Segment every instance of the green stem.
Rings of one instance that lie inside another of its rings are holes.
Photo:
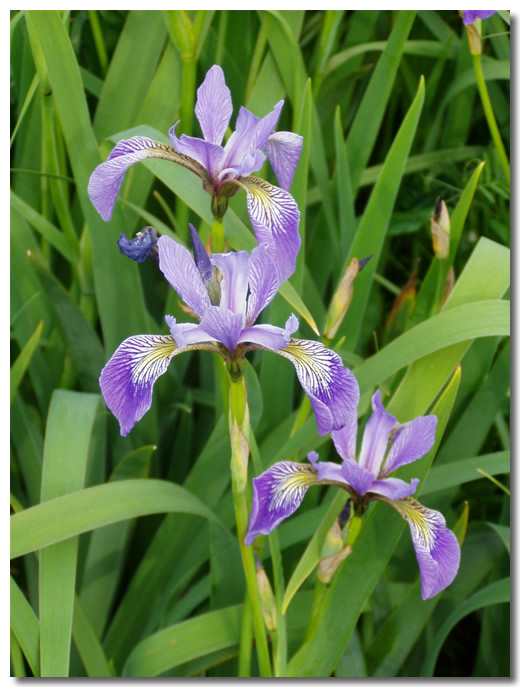
[[[89,19],[96,49],[103,75],[106,75],[108,64],[108,59],[104,41],[101,27],[97,13],[95,10],[88,10]]]
[[[247,454],[237,432],[239,430],[247,441],[249,434],[247,401],[244,377],[235,381],[230,378],[230,412],[229,417],[231,444],[231,466],[232,488],[238,540],[251,604],[253,626],[256,643],[257,654],[261,677],[271,677],[272,674],[265,627],[259,593],[256,578],[256,569],[253,548],[244,544],[248,522],[248,511],[246,498],[247,478]]]
[[[509,160],[504,145],[502,141],[489,96],[485,79],[482,68],[481,55],[473,55],[473,63],[479,91],[484,111],[493,141],[497,150],[498,155],[506,177],[508,184],[510,183],[510,169]]]
[[[252,632],[252,618],[250,597],[248,591],[246,590],[244,601],[243,610],[238,663],[238,678],[251,677]]]
[[[222,220],[214,218],[212,226],[211,241],[211,247],[212,253],[222,253],[224,250],[224,228]]]

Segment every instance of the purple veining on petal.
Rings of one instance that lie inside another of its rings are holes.
[[[288,461],[284,461],[275,464],[259,476],[253,479],[253,499],[248,530],[245,540],[246,545],[250,545],[259,534],[268,534],[272,531],[285,519],[297,510],[309,486],[317,483],[318,478],[315,469],[310,465]]]
[[[201,330],[206,332],[217,341],[223,344],[228,351],[232,353],[234,352],[238,344],[243,324],[243,315],[240,313],[234,313],[230,310],[223,307],[215,306],[210,306],[206,311],[199,326]]]
[[[304,390],[309,397],[315,413],[319,434],[324,435],[333,430],[339,429],[345,425],[356,410],[359,400],[359,388],[355,377],[344,365],[339,355],[324,346],[320,342],[308,340],[291,339],[290,344],[278,352],[288,358],[295,366],[298,378]]]
[[[138,420],[142,418],[151,406],[153,385],[158,377],[165,373],[173,356],[179,352],[175,343],[171,336],[139,335],[125,339],[120,345],[103,369],[100,376],[100,387],[107,406],[119,421],[121,436],[126,436]]]
[[[211,305],[209,294],[203,282],[200,274],[191,255],[187,249],[167,236],[163,235],[158,239],[159,266],[165,277],[187,305],[201,318]]]
[[[437,420],[436,416],[430,415],[416,418],[412,421],[399,426],[392,439],[392,445],[383,466],[382,474],[386,476],[401,466],[412,462],[427,454],[433,445],[435,440],[435,431]]]
[[[303,144],[303,137],[291,132],[284,132],[276,132],[270,135],[264,147],[268,159],[272,167],[281,188],[288,191],[292,183],[295,171],[299,161]]]
[[[372,406],[373,412],[367,423],[365,428],[359,460],[359,464],[366,468],[375,475],[379,473],[385,454],[388,442],[390,431],[395,427],[397,420],[385,410],[382,404],[379,390],[377,390],[372,398]]]
[[[220,145],[230,121],[233,109],[230,91],[226,84],[222,68],[218,65],[213,65],[208,71],[203,82],[197,91],[197,101],[195,107],[195,113],[206,141],[215,144]]]

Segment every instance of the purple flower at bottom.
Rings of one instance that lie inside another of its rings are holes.
[[[447,528],[445,520],[440,512],[426,508],[411,496],[416,490],[419,480],[413,478],[410,484],[389,475],[395,470],[424,456],[434,443],[437,418],[433,415],[420,417],[402,425],[382,406],[379,390],[372,397],[373,413],[366,425],[358,461],[356,458],[357,418],[355,413],[342,429],[332,432],[332,439],[344,463],[318,462],[317,452],[308,453],[310,464],[286,461],[277,463],[253,480],[253,499],[249,526],[245,541],[249,546],[259,534],[268,534],[299,507],[308,488],[313,485],[334,484],[347,490],[354,502],[365,508],[370,500],[381,501],[391,506],[408,522],[421,576],[421,591],[423,599],[431,598],[451,584],[458,570],[460,559],[460,548],[454,533]]]
[[[298,327],[298,319],[291,314],[284,328],[267,324],[254,324],[260,314],[277,293],[279,282],[277,270],[265,246],[256,246],[250,255],[245,251],[208,256],[195,229],[191,227],[194,259],[187,249],[164,235],[157,242],[160,271],[198,319],[200,323],[179,323],[171,316],[165,317],[171,335],[142,335],[129,337],[121,344],[101,372],[100,386],[107,405],[119,421],[121,433],[124,437],[151,406],[153,386],[157,378],[165,373],[173,357],[185,351],[200,349],[216,352],[223,356],[232,374],[240,374],[244,364],[244,353],[254,349],[273,351],[290,360],[294,365],[298,378],[314,409],[319,433],[323,435],[347,424],[359,401],[359,390],[355,377],[343,364],[340,356],[316,341],[295,339],[290,336]]]
[[[496,13],[496,10],[463,10],[463,23],[466,25],[473,24],[476,19],[486,19]]]
[[[203,134],[203,139],[182,134],[179,139],[175,132],[178,122],[169,131],[171,146],[146,137],[138,136],[118,142],[105,162],[97,166],[90,178],[88,191],[91,201],[103,219],[109,222],[126,171],[132,164],[148,158],[159,158],[177,162],[202,178],[203,187],[212,195],[212,209],[214,216],[221,218],[226,211],[229,198],[241,188],[246,191],[248,212],[258,243],[266,245],[277,269],[280,283],[286,280],[295,270],[296,257],[301,243],[298,231],[300,215],[297,204],[288,191],[290,187],[301,153],[303,138],[291,132],[274,132],[284,103],[280,100],[269,114],[260,119],[241,106],[235,128],[225,145],[221,145],[233,111],[230,91],[225,82],[223,70],[215,64],[207,73],[204,81],[198,90],[195,112]],[[260,170],[267,156],[280,184],[280,188],[250,174]]]

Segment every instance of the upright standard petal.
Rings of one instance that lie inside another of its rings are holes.
[[[372,406],[373,412],[367,423],[365,428],[359,460],[359,464],[364,467],[375,475],[379,473],[386,450],[389,438],[390,431],[396,426],[397,420],[389,413],[385,409],[382,404],[379,390],[377,390],[372,398]]]
[[[89,179],[88,192],[91,202],[104,220],[109,221],[112,216],[115,202],[127,169],[135,163],[148,158],[161,158],[175,162],[188,168],[200,176],[203,171],[202,167],[195,161],[178,154],[171,146],[153,140],[146,137],[138,136],[118,142],[108,157],[107,161],[97,166]]]
[[[222,162],[224,155],[224,151],[222,147],[202,139],[183,134],[178,138],[175,131],[179,121],[169,129],[169,137],[173,147],[177,152],[192,159],[202,166],[208,172],[209,176],[214,184],[218,184],[218,176],[222,166]]]
[[[422,457],[430,450],[434,443],[435,439],[435,431],[437,420],[435,415],[416,417],[413,421],[399,425],[392,439],[393,442],[383,466],[382,474],[386,476],[401,466],[412,462]]]
[[[253,249],[249,261],[249,271],[248,275],[249,293],[247,300],[246,325],[251,326],[256,320],[261,312],[273,299],[277,292],[279,284],[277,271],[266,247],[261,244]]]
[[[263,148],[270,134],[272,134],[278,122],[283,104],[283,100],[281,100],[275,106],[271,112],[261,119],[254,115],[245,108],[241,107],[237,118],[236,129],[229,139],[225,147],[225,154],[223,164],[223,168],[238,168],[247,156],[254,156],[255,151],[258,151]]]
[[[296,168],[300,157],[303,144],[303,137],[297,134],[283,131],[285,132],[276,132],[270,135],[264,147],[268,159],[275,173],[277,179],[281,188],[287,191],[290,189]]]
[[[408,497],[398,500],[382,499],[397,510],[409,525],[421,576],[421,591],[423,600],[431,598],[451,584],[457,573],[460,562],[460,547],[456,538],[452,531],[447,528],[445,520],[440,512],[426,508],[412,497]]]
[[[171,336],[148,335],[139,335],[125,339],[100,373],[100,385],[106,404],[119,421],[121,435],[126,436],[138,420],[142,418],[151,406],[153,385],[158,377],[165,373],[173,356],[179,352],[174,340]]]
[[[296,265],[296,257],[300,248],[301,240],[298,230],[299,226],[300,214],[297,204],[289,193],[263,180],[253,176],[240,179],[239,183],[244,187],[247,193],[247,205],[250,218],[258,243],[266,246],[277,270],[280,284],[290,277],[294,272]]]
[[[347,459],[356,460],[356,453],[357,431],[358,426],[357,417],[357,407],[349,419],[349,421],[340,429],[332,432],[332,438],[338,454],[345,460]]]
[[[246,308],[246,300],[248,289],[248,279],[250,255],[245,251],[220,254],[214,254],[211,259],[213,265],[219,269],[222,275],[221,288],[221,294],[220,307],[228,309],[235,313],[240,313],[245,314]]]
[[[290,360],[295,367],[299,381],[310,400],[315,413],[319,434],[324,435],[331,431],[340,429],[349,421],[359,402],[359,387],[353,374],[344,366],[340,356],[319,342],[308,340],[291,339],[289,345],[281,349],[277,352]]]
[[[275,464],[258,477],[253,479],[253,497],[250,520],[247,534],[245,538],[246,545],[250,545],[259,534],[268,534],[273,530],[285,519],[295,512],[300,505],[309,486],[319,483],[316,470],[311,465],[288,461],[284,461]]]
[[[199,272],[191,255],[187,249],[167,236],[163,235],[158,239],[159,266],[166,279],[189,307],[201,318],[211,305],[210,297]]]
[[[208,71],[202,84],[197,90],[197,101],[195,107],[195,113],[206,141],[215,144],[220,145],[229,123],[233,109],[230,91],[226,84],[222,68],[218,65],[213,65]]]

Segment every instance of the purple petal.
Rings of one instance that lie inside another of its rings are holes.
[[[382,404],[379,390],[377,390],[372,398],[372,406],[373,412],[366,425],[362,442],[362,446],[359,461],[360,464],[375,475],[378,475],[384,458],[388,442],[389,434],[396,424],[397,420],[385,410]]]
[[[226,177],[230,178],[245,177],[249,176],[251,173],[259,171],[262,167],[266,159],[266,157],[261,150],[257,150],[250,154],[246,154],[239,163],[226,167],[219,172],[218,180],[222,180]]]
[[[169,152],[169,146],[145,137],[138,136],[118,142],[108,157],[107,161],[97,166],[90,178],[88,188],[88,194],[91,201],[103,220],[107,221],[111,219],[116,199],[122,184],[123,179],[127,169],[135,163],[145,159],[155,157],[169,159],[174,159]]]
[[[391,473],[400,466],[410,463],[422,457],[430,450],[434,443],[435,439],[435,431],[437,420],[436,416],[430,415],[416,418],[412,421],[399,426],[392,439],[392,445],[386,459],[383,467],[382,474],[386,475]]]
[[[270,135],[264,147],[266,154],[275,173],[281,189],[289,191],[300,156],[303,144],[303,137],[297,134],[290,132],[277,132]]]
[[[209,294],[202,280],[201,276],[189,251],[169,237],[164,235],[158,240],[159,266],[165,277],[187,305],[201,318],[211,305]]]
[[[239,338],[239,343],[253,343],[264,348],[274,351],[277,351],[281,348],[289,344],[290,334],[284,329],[277,326],[266,324],[260,324],[243,329]]]
[[[143,229],[132,239],[128,239],[124,233],[120,233],[120,237],[117,242],[120,252],[127,257],[139,263],[143,262],[154,250],[157,243],[157,231],[151,226]]]
[[[369,491],[386,497],[389,499],[396,500],[404,498],[413,494],[416,490],[420,480],[416,478],[412,479],[410,484],[408,484],[402,480],[397,478],[386,478],[381,480],[375,480],[370,487]]]
[[[497,10],[463,10],[463,23],[466,25],[474,23],[476,19],[486,19],[493,15]]]
[[[207,332],[202,329],[199,324],[191,323],[177,323],[175,317],[166,314],[165,320],[169,327],[173,338],[179,351],[187,346],[207,342],[213,342],[215,341]]]
[[[171,360],[179,351],[171,336],[139,335],[125,339],[103,369],[99,380],[102,393],[108,407],[119,421],[121,435],[126,436],[138,420],[142,418],[151,406],[153,385],[158,377],[165,373]]]
[[[255,158],[255,152],[263,148],[270,134],[272,134],[280,116],[283,101],[279,101],[275,106],[272,112],[260,119],[243,107],[241,107],[237,118],[236,129],[229,139],[225,147],[225,156],[223,164],[223,168],[238,168],[244,161],[245,157]],[[256,171],[261,167],[257,167],[249,171]],[[262,158],[257,157],[257,162]],[[265,156],[261,155],[264,161]],[[246,175],[245,170],[242,175]]]
[[[245,251],[220,254],[214,254],[211,259],[212,263],[219,269],[222,274],[220,307],[230,310],[235,313],[240,313],[244,314],[246,310],[246,300],[248,289],[248,279],[250,255]]]
[[[300,213],[297,204],[289,193],[263,180],[253,176],[241,179],[241,184],[246,188],[248,212],[258,243],[266,246],[278,272],[279,283],[281,284],[293,274],[296,266],[296,257],[300,248],[301,240],[298,230],[300,217]]]
[[[179,122],[169,129],[169,137],[173,147],[179,153],[195,160],[207,170],[212,181],[216,184],[218,180],[218,176],[222,167],[222,163],[224,156],[224,149],[220,146],[196,137],[188,136],[183,133],[179,139],[176,135],[175,130]]]
[[[284,461],[275,464],[258,477],[253,479],[253,498],[249,526],[245,541],[246,545],[250,545],[259,534],[268,534],[273,530],[285,519],[298,509],[309,486],[318,483],[317,473],[311,465],[294,462]]]
[[[358,494],[363,495],[370,490],[375,480],[375,475],[359,464],[356,460],[347,457],[344,461],[341,467],[344,478],[347,482]]]
[[[345,478],[342,470],[342,466],[336,463],[324,461],[318,461],[318,454],[314,451],[309,453],[307,457],[317,472],[320,483],[329,482],[340,484],[349,485]]]
[[[250,292],[247,299],[247,311],[246,322],[248,326],[253,325],[261,311],[272,301],[277,292],[279,284],[277,272],[266,247],[262,245],[253,248],[249,262],[248,284]]]
[[[460,561],[460,548],[456,537],[446,526],[445,520],[440,512],[426,508],[411,496],[395,501],[391,500],[385,501],[396,509],[409,525],[420,571],[421,579],[421,590],[423,600],[431,598],[451,584],[457,573]]]
[[[200,323],[199,327],[217,341],[223,344],[228,351],[232,352],[236,349],[243,326],[243,315],[240,313],[233,313],[232,311],[219,306],[211,306],[205,313]]]
[[[223,71],[219,65],[213,65],[208,71],[203,82],[197,91],[197,100],[195,108],[195,112],[205,139],[210,143],[220,145],[229,123],[233,110],[230,90],[226,85]]]
[[[301,385],[309,397],[315,413],[319,434],[324,435],[333,430],[339,429],[345,425],[356,410],[359,399],[359,387],[353,374],[344,366],[340,356],[319,342],[308,340],[291,339],[288,346],[277,352],[290,360],[294,365]]]
[[[332,438],[337,451],[344,460],[349,459],[356,460],[357,423],[357,408],[355,412],[352,414],[348,422],[341,429],[332,432]]]

